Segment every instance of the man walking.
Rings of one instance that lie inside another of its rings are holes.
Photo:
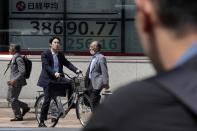
[[[18,99],[19,96],[22,88],[24,86],[28,83],[26,83],[25,74],[25,65],[23,60],[21,56],[20,55],[20,45],[14,44],[10,44],[9,51],[13,56],[10,62],[10,64],[9,66],[11,71],[10,75],[10,79],[7,83],[9,87],[8,88],[7,99],[11,104],[13,112],[14,112],[15,118],[14,118],[9,121],[22,121],[23,119],[23,117],[30,109],[27,104],[19,100]],[[22,112],[21,114],[21,110],[22,108]]]
[[[100,93],[104,87],[105,88],[108,89],[109,87],[109,80],[107,64],[106,58],[100,53],[101,49],[101,45],[97,42],[99,41],[93,41],[90,45],[89,49],[92,56],[92,58],[90,64],[86,73],[86,78],[87,86],[89,87],[90,91],[90,97],[92,101],[93,107],[95,109],[97,107],[99,103],[101,98]]]

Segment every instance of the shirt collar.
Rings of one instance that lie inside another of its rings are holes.
[[[194,41],[190,48],[188,48],[184,54],[176,61],[176,66],[178,66],[182,65],[195,55],[197,54],[197,40],[195,43]]]
[[[15,53],[14,55],[13,53],[13,58],[17,57],[19,54],[20,53]]]
[[[95,58],[101,53],[97,52],[91,57],[93,58]]]
[[[57,55],[57,53],[52,50],[52,47],[51,49],[52,55]]]

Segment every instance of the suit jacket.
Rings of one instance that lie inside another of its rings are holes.
[[[84,131],[149,131],[197,131],[197,106],[196,102],[197,98],[197,56],[195,56],[184,64],[169,71],[159,74],[154,77],[138,82],[131,83],[121,88],[108,98],[98,109],[93,115]]]
[[[41,87],[48,87],[49,82],[52,80],[56,80],[56,78],[54,74],[55,74],[55,71],[53,69],[54,65],[53,58],[51,50],[47,50],[45,51],[41,54],[42,68],[41,72],[37,85]],[[59,73],[62,73],[63,75],[63,66],[65,66],[72,71],[76,73],[77,69],[72,63],[67,60],[62,52],[58,52],[58,55],[57,55],[59,62]]]
[[[11,73],[10,74],[10,80],[16,80],[16,87],[20,87],[26,85],[27,83],[26,84],[25,73],[25,64],[22,58],[19,53],[16,53],[13,57],[11,62],[10,69]]]
[[[98,53],[94,56],[96,57],[94,63],[93,62],[91,73],[90,71],[90,64],[86,73],[86,77],[88,80],[89,81],[91,81],[92,85],[93,88],[96,89],[102,89],[102,86],[108,84],[109,84],[109,80],[108,71],[106,58],[105,58],[102,54]],[[89,79],[89,71],[91,74],[91,80],[89,80]]]

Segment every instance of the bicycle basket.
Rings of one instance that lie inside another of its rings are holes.
[[[87,90],[85,87],[85,77],[75,77],[74,80],[75,87],[79,92],[83,92]]]

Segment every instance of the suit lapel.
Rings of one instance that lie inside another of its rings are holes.
[[[59,64],[59,70],[63,69],[62,68],[62,62],[61,64],[62,60],[60,59],[62,59],[60,55],[60,52],[58,52],[57,56]]]
[[[47,55],[48,53],[49,59],[50,61],[51,59],[51,64],[53,68],[54,66],[53,56],[51,50],[48,50]]]
[[[17,52],[12,58],[11,64],[17,63],[16,62],[17,57],[19,57],[19,54]]]
[[[93,61],[92,65],[93,63],[92,68],[91,73],[93,71],[98,61],[99,57],[98,55],[97,55],[94,62]]]

